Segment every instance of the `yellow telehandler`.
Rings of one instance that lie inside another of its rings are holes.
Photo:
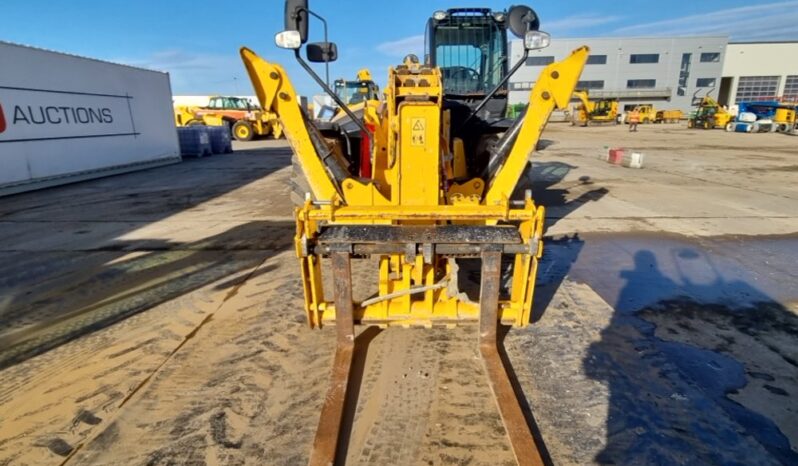
[[[276,140],[282,136],[282,126],[274,113],[262,110],[250,103],[249,99],[230,96],[214,96],[209,99],[209,103],[205,106],[200,107],[194,106],[174,106],[176,126],[193,126],[197,125],[218,126],[225,126],[230,129],[232,137],[239,141],[251,141],[255,136],[264,137],[271,134]]]
[[[337,339],[331,382],[322,408],[309,465],[336,464],[355,345],[355,325],[421,327],[477,324],[478,346],[517,463],[541,466],[543,462],[499,354],[497,328],[500,323],[520,327],[529,325],[538,259],[542,253],[544,208],[535,204],[529,192],[518,200],[513,193],[553,109],[567,107],[588,55],[588,47],[580,47],[563,60],[546,66],[530,93],[528,110],[515,120],[505,120],[508,78],[522,65],[531,50],[547,47],[550,35],[540,31],[538,16],[527,6],[514,6],[508,11],[471,8],[436,11],[428,21],[427,58],[423,63],[413,54],[389,69],[384,102],[366,100],[361,116],[355,115],[301,57],[303,45],[309,62],[329,62],[337,59],[337,47],[331,42],[308,43],[308,18],[319,14],[308,9],[307,0],[286,0],[285,29],[274,37],[277,46],[292,50],[299,65],[324,89],[359,129],[360,140],[335,133],[335,128],[319,129],[297,103],[296,92],[283,66],[263,60],[250,49],[241,48],[241,56],[264,110],[276,112],[309,188],[301,205],[296,208],[295,252],[299,260],[307,321],[312,328],[335,322]],[[371,298],[353,302],[351,259],[376,258],[378,282]],[[457,290],[457,263],[464,258],[481,258],[479,301],[471,301]],[[507,62],[507,30],[523,39],[525,53],[509,70]],[[324,287],[321,267],[329,263],[333,290]],[[368,164],[369,176],[364,176],[363,164]]]

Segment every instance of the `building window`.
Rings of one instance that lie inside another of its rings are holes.
[[[604,80],[592,80],[590,81],[577,81],[576,89],[588,90],[586,89],[604,89]]]
[[[554,62],[554,56],[535,56],[533,57],[528,57],[526,60],[526,66],[544,66],[550,64]]]
[[[720,53],[701,53],[700,60],[701,62],[705,63],[720,62]]]
[[[659,59],[659,54],[631,54],[630,57],[630,64],[643,64],[658,63]]]
[[[677,94],[679,96],[685,96],[688,80],[690,73],[691,59],[692,53],[683,53],[681,62],[679,79],[678,83]]]
[[[715,87],[716,83],[716,79],[714,78],[698,78],[696,82],[696,87],[702,88],[709,87]]]
[[[789,101],[794,101],[798,100],[798,75],[792,75],[786,77],[785,87],[783,96],[784,100]]]
[[[656,79],[634,79],[632,80],[627,80],[627,88],[631,89],[635,89],[654,88],[656,85]]]
[[[735,99],[735,103],[747,101],[768,100],[774,100],[777,96],[780,76],[741,76],[738,82],[737,91]]]
[[[534,86],[534,82],[517,82],[515,83],[511,83],[510,85],[510,89],[513,90],[525,90],[530,89]]]
[[[586,64],[590,65],[595,64],[602,64],[602,65],[607,63],[607,55],[589,55]]]

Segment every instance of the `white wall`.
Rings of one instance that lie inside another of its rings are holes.
[[[764,43],[729,43],[727,49],[722,71],[722,77],[733,77],[729,95],[732,102],[736,94],[739,76],[780,76],[778,95],[783,95],[786,76],[798,75],[798,42],[780,42]]]
[[[179,151],[171,102],[171,90],[168,74],[7,43],[0,42],[0,103],[3,115],[0,125],[0,195],[161,164],[180,161]]]

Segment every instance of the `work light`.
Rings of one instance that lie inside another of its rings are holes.
[[[299,31],[291,30],[287,30],[279,33],[275,35],[275,43],[278,47],[288,49],[298,49],[301,45],[301,36]]]
[[[524,36],[524,47],[528,50],[533,50],[545,48],[549,46],[551,38],[549,34],[545,32],[541,31],[527,31]]]

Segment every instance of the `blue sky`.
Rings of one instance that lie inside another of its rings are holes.
[[[283,63],[300,93],[311,95],[320,91],[295,63],[291,52],[274,47],[273,35],[282,29],[283,2],[279,0],[247,2],[244,10],[232,7],[232,3],[216,0],[171,1],[139,0],[128,1],[62,0],[2,0],[0,39],[35,46],[170,72],[174,94],[252,94],[252,89],[237,53],[239,47],[246,44],[266,59]],[[553,1],[525,2],[536,10],[541,18],[541,29],[550,32],[554,38],[567,37],[678,35],[727,34],[734,40],[798,40],[798,0],[755,1],[733,0],[682,0],[623,2],[587,0]],[[382,82],[388,66],[399,62],[407,52],[421,54],[425,21],[433,11],[455,6],[484,6],[502,10],[513,2],[459,0],[410,2],[335,0],[310,0],[311,9],[328,19],[330,39],[339,45],[339,60],[331,65],[331,79],[353,76],[360,67],[370,67],[378,82]],[[321,40],[322,29],[319,23],[311,22],[311,40]]]

